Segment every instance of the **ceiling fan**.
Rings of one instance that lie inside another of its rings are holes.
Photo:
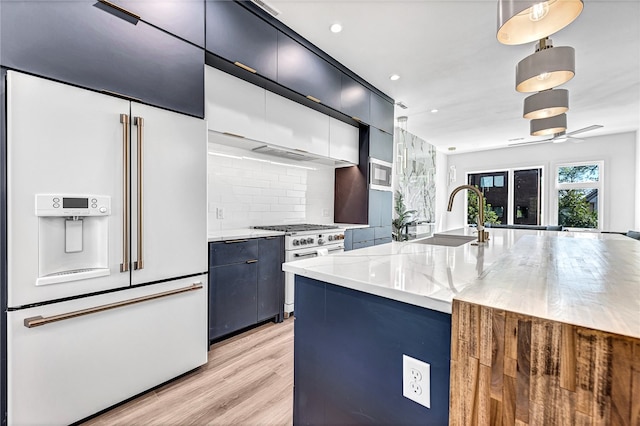
[[[603,127],[603,125],[592,125],[587,127],[573,131],[568,133],[564,132],[557,133],[552,137],[547,139],[531,141],[524,142],[514,143],[509,144],[508,146],[516,146],[536,144],[552,142],[553,143],[561,143],[570,140],[574,142],[581,142],[584,140],[573,136],[574,135],[597,129]]]

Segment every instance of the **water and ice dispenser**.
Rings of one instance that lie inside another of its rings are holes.
[[[38,247],[39,263],[39,271],[36,285],[47,285],[109,275],[108,255],[109,251],[109,217],[111,213],[111,197],[101,195],[74,195],[38,194],[35,199],[36,213],[38,217],[39,241]]]

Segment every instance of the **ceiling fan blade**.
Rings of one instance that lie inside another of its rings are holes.
[[[580,129],[567,133],[566,132],[566,136],[569,136],[585,132],[597,129],[603,127],[603,125],[593,125]]]
[[[515,143],[508,144],[508,146],[517,146],[530,145],[544,143],[548,142],[553,141],[553,138],[548,138],[550,139],[546,139],[534,141],[529,141],[525,142]]]
[[[584,142],[584,139],[574,137],[570,136],[568,136],[568,139],[572,141],[573,143],[577,143]]]

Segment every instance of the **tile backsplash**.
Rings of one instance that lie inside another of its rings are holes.
[[[306,162],[286,164],[285,160],[213,143],[209,143],[208,168],[208,231],[213,231],[240,228],[258,225],[270,225],[290,223],[332,223],[334,207],[334,169]]]

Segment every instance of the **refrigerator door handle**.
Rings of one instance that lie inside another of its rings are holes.
[[[126,114],[121,114],[120,119],[123,131],[122,137],[123,143],[123,233],[122,242],[123,258],[120,267],[120,272],[129,272],[130,256],[129,248],[130,242],[130,205],[129,201],[130,197],[130,141],[129,132],[130,128],[129,123],[129,116]]]
[[[143,157],[144,119],[141,117],[134,117],[134,124],[137,128],[137,260],[134,264],[134,270],[140,270],[144,268],[143,241],[144,222],[143,209],[144,204],[143,193]]]
[[[28,328],[32,328],[41,326],[56,322],[79,317],[131,305],[183,293],[203,289],[203,282],[196,282],[189,286],[149,295],[108,304],[102,305],[80,310],[47,317],[37,316],[25,318],[23,322],[24,326]]]

